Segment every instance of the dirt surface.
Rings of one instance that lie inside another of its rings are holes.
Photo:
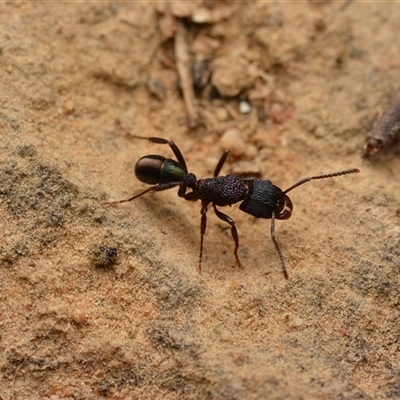
[[[0,399],[338,399],[387,399],[400,397],[400,183],[400,147],[395,143],[374,159],[361,159],[364,137],[399,85],[400,4],[391,3],[234,3],[209,1],[205,3],[174,3],[171,10],[164,4],[138,2],[58,3],[1,3],[0,8],[0,64],[1,68],[0,151]],[[129,138],[115,124],[116,118],[135,135],[158,136],[176,141],[197,178],[211,177],[224,147],[233,150],[221,173],[255,174],[285,189],[306,176],[360,167],[361,174],[311,182],[289,193],[294,205],[292,219],[276,222],[276,234],[288,266],[290,280],[284,280],[270,233],[270,220],[257,219],[240,211],[237,205],[224,209],[236,222],[240,238],[239,255],[245,269],[237,268],[229,226],[209,211],[201,274],[198,270],[200,231],[200,203],[181,200],[176,189],[148,195],[122,206],[104,207],[103,202],[126,198],[148,187],[134,178],[134,165],[139,157],[151,153],[174,157],[169,147]],[[187,31],[183,38],[190,51],[192,65],[204,66],[204,85],[195,92],[195,118],[191,121],[181,93],[174,47],[176,21]]]

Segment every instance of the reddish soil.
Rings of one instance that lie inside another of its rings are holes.
[[[400,148],[395,142],[373,159],[360,158],[365,137],[399,85],[400,6],[395,3],[326,2],[322,3],[207,2],[159,4],[151,2],[5,3],[0,5],[1,108],[0,113],[0,399],[340,399],[394,399],[400,397],[400,217]],[[200,231],[200,203],[181,200],[176,189],[148,195],[124,205],[105,207],[104,202],[126,198],[147,188],[133,175],[137,158],[150,153],[174,157],[169,147],[130,138],[115,125],[117,118],[134,135],[157,136],[173,140],[182,150],[189,168],[199,178],[211,177],[224,147],[232,151],[221,173],[251,174],[270,180],[283,189],[307,176],[359,167],[360,174],[307,183],[289,194],[295,206],[291,220],[276,222],[276,234],[288,266],[290,280],[284,280],[270,233],[270,220],[255,219],[235,206],[222,209],[237,222],[243,270],[235,262],[229,227],[209,210],[201,274],[198,270]],[[203,66],[204,85],[195,95],[194,119],[180,94],[185,85],[178,74],[179,59],[174,48],[176,22],[183,25],[192,66]]]

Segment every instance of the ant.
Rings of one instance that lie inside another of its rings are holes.
[[[206,231],[208,207],[211,203],[217,217],[230,225],[232,238],[235,244],[234,253],[238,266],[243,267],[238,257],[239,237],[234,220],[219,210],[217,207],[228,206],[240,202],[239,209],[257,218],[271,219],[271,237],[277,251],[284,277],[288,279],[286,264],[280,247],[275,237],[275,220],[284,220],[290,218],[293,210],[293,204],[287,193],[306,182],[360,172],[359,169],[354,168],[333,173],[308,177],[299,181],[287,189],[283,191],[268,180],[264,180],[253,178],[242,178],[231,173],[225,176],[218,176],[229,154],[229,150],[225,150],[217,164],[212,178],[198,179],[193,173],[189,173],[183,156],[177,145],[172,141],[157,137],[144,137],[131,134],[119,124],[118,125],[132,138],[147,140],[152,143],[161,144],[168,144],[178,161],[158,155],[147,155],[140,158],[135,165],[135,176],[142,182],[153,186],[127,199],[104,203],[104,205],[118,204],[132,201],[149,192],[157,192],[179,187],[177,195],[188,201],[194,201],[201,200],[201,210],[199,270],[201,270],[204,236]],[[187,193],[188,189],[192,190]]]

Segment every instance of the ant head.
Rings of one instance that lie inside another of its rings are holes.
[[[242,211],[254,216],[254,217],[259,218],[271,219],[274,214],[276,219],[286,219],[290,218],[293,208],[293,204],[289,197],[278,187],[272,184],[269,180],[252,179],[247,181],[248,185],[248,190],[244,200],[239,207]]]
[[[243,201],[239,206],[240,210],[257,218],[274,219],[279,219],[281,220],[290,218],[293,208],[293,204],[287,194],[290,191],[303,184],[312,180],[330,178],[347,174],[358,173],[359,169],[349,169],[347,170],[341,171],[329,174],[314,176],[302,179],[284,191],[275,185],[272,184],[270,180],[250,179],[246,180],[248,187],[246,195]]]

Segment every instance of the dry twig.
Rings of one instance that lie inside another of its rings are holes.
[[[383,147],[390,143],[400,132],[400,89],[398,89],[380,118],[376,122],[371,132],[367,136],[364,145],[364,156],[373,156],[379,153]]]
[[[187,42],[186,41],[186,30],[184,24],[180,19],[176,18],[175,48],[175,53],[176,63],[183,95],[188,116],[189,126],[191,128],[198,126],[198,119],[197,106],[194,93],[192,77],[190,71],[190,60]]]

